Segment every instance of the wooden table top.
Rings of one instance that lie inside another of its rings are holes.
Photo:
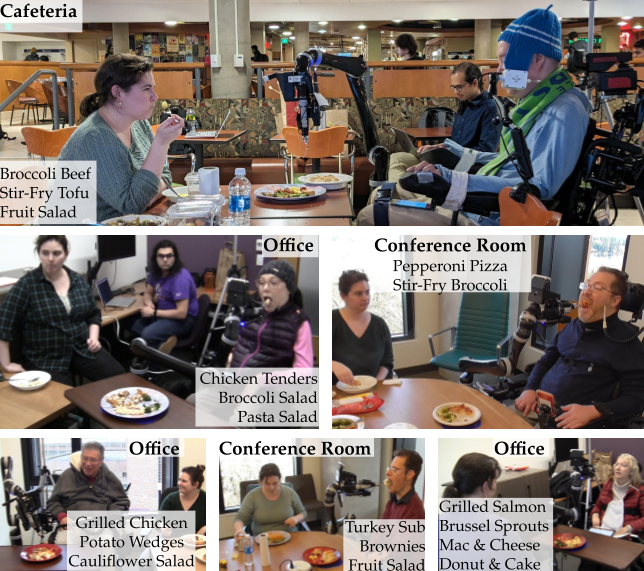
[[[263,224],[253,224],[253,220],[262,220],[271,219],[280,221],[298,219],[316,219],[310,225],[318,225],[317,220],[327,218],[352,219],[354,215],[346,189],[334,191],[327,191],[324,195],[305,201],[297,201],[290,203],[274,201],[258,198],[254,194],[255,190],[265,185],[253,184],[251,194],[251,208],[250,213],[251,225],[259,225]],[[168,199],[163,199],[145,213],[159,216],[163,216],[172,204]],[[228,199],[228,188],[222,184],[220,193]],[[222,208],[221,216],[229,216],[228,203]],[[346,220],[337,220],[338,225],[346,225]]]
[[[108,318],[112,318],[118,320],[123,319],[132,315],[138,314],[143,306],[144,302],[143,294],[146,287],[146,281],[140,281],[131,285],[135,291],[129,294],[123,294],[124,297],[136,296],[136,301],[127,308],[111,307],[103,308],[102,303],[98,299],[97,305],[101,311],[103,319],[101,326],[108,325],[114,321]]]
[[[291,532],[291,540],[281,545],[270,547],[271,569],[277,569],[281,562],[287,559],[296,560],[302,560],[302,555],[307,549],[315,547],[331,547],[343,554],[343,537],[339,535],[329,535],[324,532],[314,531],[306,532]],[[237,560],[232,559],[234,541],[233,538],[219,541],[220,558],[224,551],[228,552],[228,571],[244,571],[243,554],[240,553]],[[262,569],[259,545],[255,544],[254,555],[255,569]],[[331,570],[341,570],[341,567],[330,567]]]
[[[349,131],[345,138],[345,144],[351,144],[355,141],[356,137],[356,132]],[[285,143],[285,138],[282,133],[281,133],[269,139],[270,142],[279,143]]]
[[[226,144],[240,137],[245,134],[248,130],[222,130],[217,138],[188,138],[183,135],[181,135],[175,139],[175,141],[188,142],[194,142],[198,144]],[[153,132],[155,133],[159,125],[151,125]],[[207,129],[207,131],[216,131],[216,129]],[[206,129],[201,129],[200,131],[206,131]]]
[[[379,383],[372,391],[386,401],[379,410],[362,415],[367,429],[381,429],[391,424],[403,422],[410,423],[421,429],[441,429],[442,425],[433,419],[432,412],[439,405],[449,402],[464,402],[475,406],[481,410],[481,429],[532,429],[533,427],[522,418],[505,407],[500,403],[478,391],[460,384],[443,380],[410,378],[402,380],[402,386],[390,386]],[[336,399],[351,395],[345,393],[333,387],[337,394]]]
[[[127,373],[118,376],[69,389],[65,392],[65,396],[75,405],[92,418],[107,428],[118,429],[172,429],[195,428],[195,407],[180,398],[133,374]],[[153,389],[161,392],[169,398],[170,406],[166,414],[157,420],[148,423],[134,422],[112,416],[102,411],[100,404],[101,398],[108,393],[123,388],[136,386],[145,389]]]
[[[586,530],[559,525],[554,528],[553,533],[555,535],[562,533],[572,533],[586,538],[587,542],[586,546],[580,549],[568,552],[572,556],[582,559],[594,562],[612,569],[625,570],[638,558],[644,553],[644,545],[623,539],[616,539],[604,536]],[[566,551],[555,548],[555,551]]]
[[[0,429],[16,429],[39,428],[44,425],[74,408],[74,404],[64,396],[69,386],[52,380],[43,387],[34,391],[22,391],[13,387],[7,382],[0,382]]]
[[[2,562],[0,566],[3,571],[34,571],[34,569],[41,571],[67,571],[67,545],[60,545],[62,551],[61,556],[50,562],[46,562],[32,563],[23,561],[19,556],[22,550],[30,546],[0,546],[0,561]]]
[[[451,136],[452,131],[452,127],[437,127],[433,128],[406,128],[402,130],[411,137],[416,139],[437,138],[443,137],[447,138]]]

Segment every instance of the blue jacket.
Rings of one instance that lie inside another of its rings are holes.
[[[494,125],[493,121],[497,114],[495,103],[486,92],[482,92],[477,98],[465,103],[463,113],[456,113],[450,139],[462,147],[485,152],[495,152],[498,146],[501,129],[501,125]]]
[[[542,199],[552,198],[573,171],[582,150],[583,140],[587,131],[592,106],[585,95],[579,89],[571,89],[554,100],[540,115],[526,137],[527,145],[531,152],[534,175],[530,182],[540,190]],[[508,161],[495,176],[469,175],[467,192],[482,192],[499,193],[503,187],[513,187],[521,181],[514,165]],[[461,157],[464,150],[461,146],[448,139],[445,142],[447,149]],[[477,163],[487,163],[496,158],[497,153],[484,153],[477,155]],[[452,171],[438,165],[443,177],[451,183]]]
[[[529,378],[526,388],[530,390],[540,389],[553,394],[558,405],[602,403],[615,414],[641,414],[644,410],[644,344],[636,338],[628,343],[613,342],[604,335],[602,320],[587,324],[575,318],[558,334],[535,366]],[[607,318],[608,333],[613,339],[624,340],[634,336],[634,328],[621,320],[615,314]],[[618,382],[620,386],[618,398],[612,399]],[[587,371],[592,363],[593,371]]]

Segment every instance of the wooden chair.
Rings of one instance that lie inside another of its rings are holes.
[[[508,187],[502,189],[499,196],[500,216],[500,226],[556,226],[560,225],[562,216],[561,213],[548,210],[541,201],[531,194],[527,194],[525,204],[522,204],[509,197],[512,189]]]
[[[46,112],[49,106],[44,89],[40,81],[35,81],[29,87],[30,93],[33,89],[33,95],[37,98],[38,102],[36,105],[36,111],[38,115],[38,108],[43,108],[43,120],[47,119],[46,118]]]
[[[67,89],[62,85],[57,83],[59,118],[63,127],[68,121],[68,112]],[[52,80],[47,81],[43,81],[42,84],[46,97],[53,118],[54,114],[54,104],[53,97]],[[52,124],[52,130],[54,127]]]
[[[29,111],[33,111],[34,123],[38,123],[36,107],[38,104],[38,100],[32,89],[30,95],[27,92],[31,88],[27,87],[23,92],[22,95],[18,97],[16,105],[16,99],[12,105],[10,121],[10,126],[12,123],[14,110],[17,106],[22,108],[21,126],[24,124],[24,113],[27,109],[27,118],[29,123]],[[18,88],[22,87],[22,83],[18,81],[7,79],[5,81],[10,94],[13,94]]]
[[[28,153],[31,155],[39,156],[44,160],[45,157],[58,157],[62,149],[76,129],[76,126],[51,131],[34,127],[23,127],[22,134],[26,143]]]

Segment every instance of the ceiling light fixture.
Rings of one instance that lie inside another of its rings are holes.
[[[177,21],[166,21],[165,24],[167,26],[175,26],[177,25]]]
[[[360,40],[355,43],[358,45],[362,45],[363,43],[364,42]]]
[[[633,26],[633,29],[639,30],[643,28],[644,27],[640,24],[636,24],[638,25]]]
[[[317,23],[320,25],[325,25],[329,23],[326,21],[321,21]]]
[[[630,16],[624,16],[623,15],[622,20],[630,20],[634,17]]]
[[[358,26],[359,29],[362,30],[366,29],[366,26],[361,24],[361,25]]]
[[[358,40],[361,38],[358,36],[353,36],[352,39],[354,40]]]
[[[272,24],[267,27],[270,29],[271,29],[275,30],[280,28],[280,26],[276,24]]]
[[[326,33],[326,30],[322,29],[317,32],[323,34]]]
[[[403,22],[403,20],[392,20],[393,23],[399,23]]]
[[[629,24],[625,21],[621,21],[616,24],[619,26],[625,26]]]
[[[286,31],[282,33],[282,35],[287,37],[292,35],[292,32],[288,31]]]

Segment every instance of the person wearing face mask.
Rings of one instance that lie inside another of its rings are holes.
[[[344,307],[332,311],[332,361],[333,385],[339,381],[349,385],[356,384],[354,375],[367,375],[383,381],[393,374],[394,360],[390,330],[384,320],[368,311],[371,297],[367,274],[357,270],[349,270],[342,273],[339,280],[339,288]]]
[[[386,484],[389,488],[390,496],[381,519],[425,519],[425,513],[424,506],[414,487],[422,470],[423,458],[414,450],[401,449],[395,451],[391,465],[387,469],[387,479]]]
[[[97,222],[129,214],[142,214],[150,204],[161,198],[161,193],[172,185],[172,177],[166,162],[169,145],[181,134],[184,123],[183,119],[173,115],[160,124],[154,134],[148,120],[152,115],[158,97],[154,90],[153,64],[142,57],[129,54],[117,54],[106,59],[97,70],[94,81],[96,92],[84,98],[80,107],[81,115],[87,119],[77,128],[61,151],[59,159],[69,161],[96,161],[97,207]]]
[[[515,408],[526,416],[536,408],[536,390],[540,389],[554,395],[556,403],[561,406],[563,413],[555,419],[558,427],[570,429],[579,428],[603,416],[618,415],[640,415],[644,409],[644,346],[637,337],[632,326],[618,318],[619,307],[627,291],[628,274],[613,268],[601,267],[588,280],[580,285],[581,291],[578,308],[579,317],[573,320],[558,333],[530,374],[525,390],[515,402]],[[606,334],[603,329],[604,319],[607,327]],[[619,394],[615,394],[619,384]]]
[[[297,279],[293,267],[284,260],[272,260],[264,265],[260,271],[256,282],[258,294],[262,303],[261,313],[259,318],[240,326],[238,343],[234,348],[229,358],[229,366],[233,368],[252,367],[256,368],[277,367],[312,368],[314,363],[311,326],[308,318],[301,308],[302,301],[297,286]]]
[[[63,235],[40,235],[36,240],[36,252],[40,260],[40,266],[26,274],[12,287],[0,305],[0,366],[5,373],[18,373],[28,370],[35,370],[49,373],[55,381],[73,386],[73,374],[79,374],[93,382],[125,373],[123,367],[106,351],[102,348],[99,339],[101,324],[101,315],[89,287],[81,275],[69,269],[65,264],[70,250],[67,238]],[[10,344],[18,328],[21,333],[21,356],[14,355],[15,363],[10,353]]]
[[[507,70],[527,72],[528,84],[524,89],[507,89],[509,96],[520,101],[511,113],[514,125],[522,129],[531,155],[534,177],[529,181],[539,190],[541,200],[553,198],[575,167],[580,156],[592,106],[582,91],[576,89],[573,79],[560,65],[562,54],[561,25],[558,18],[549,8],[530,11],[511,23],[500,36],[497,47],[498,71],[503,72]],[[453,171],[440,165],[424,162],[412,167],[397,183],[404,190],[433,199],[436,211],[388,206],[389,225],[450,225],[453,211],[459,209],[469,192],[499,193],[504,187],[512,187],[523,181],[509,157],[514,151],[509,128],[503,128],[499,151],[477,153],[476,162],[484,165],[474,174]],[[358,214],[359,225],[373,225],[373,206],[369,205]],[[452,141],[446,140],[445,147],[458,157],[462,157],[466,149]],[[460,216],[458,224],[472,224],[466,217]],[[421,173],[433,173],[433,181],[429,182]],[[440,208],[447,199],[446,209]]]
[[[644,532],[644,488],[642,484],[637,460],[630,454],[622,454],[617,459],[613,468],[613,478],[604,485],[595,505],[591,511],[592,526],[615,530],[615,536]]]
[[[178,483],[178,491],[170,494],[164,499],[159,509],[161,511],[191,511],[195,512],[195,528],[198,534],[206,535],[206,492],[201,489],[205,480],[204,477],[205,466],[201,465],[195,467],[190,466],[182,468]]]
[[[447,486],[443,494],[443,498],[492,498],[496,496],[497,481],[502,472],[501,468],[497,460],[493,458],[480,453],[468,453],[459,458],[452,472],[453,482]]]

